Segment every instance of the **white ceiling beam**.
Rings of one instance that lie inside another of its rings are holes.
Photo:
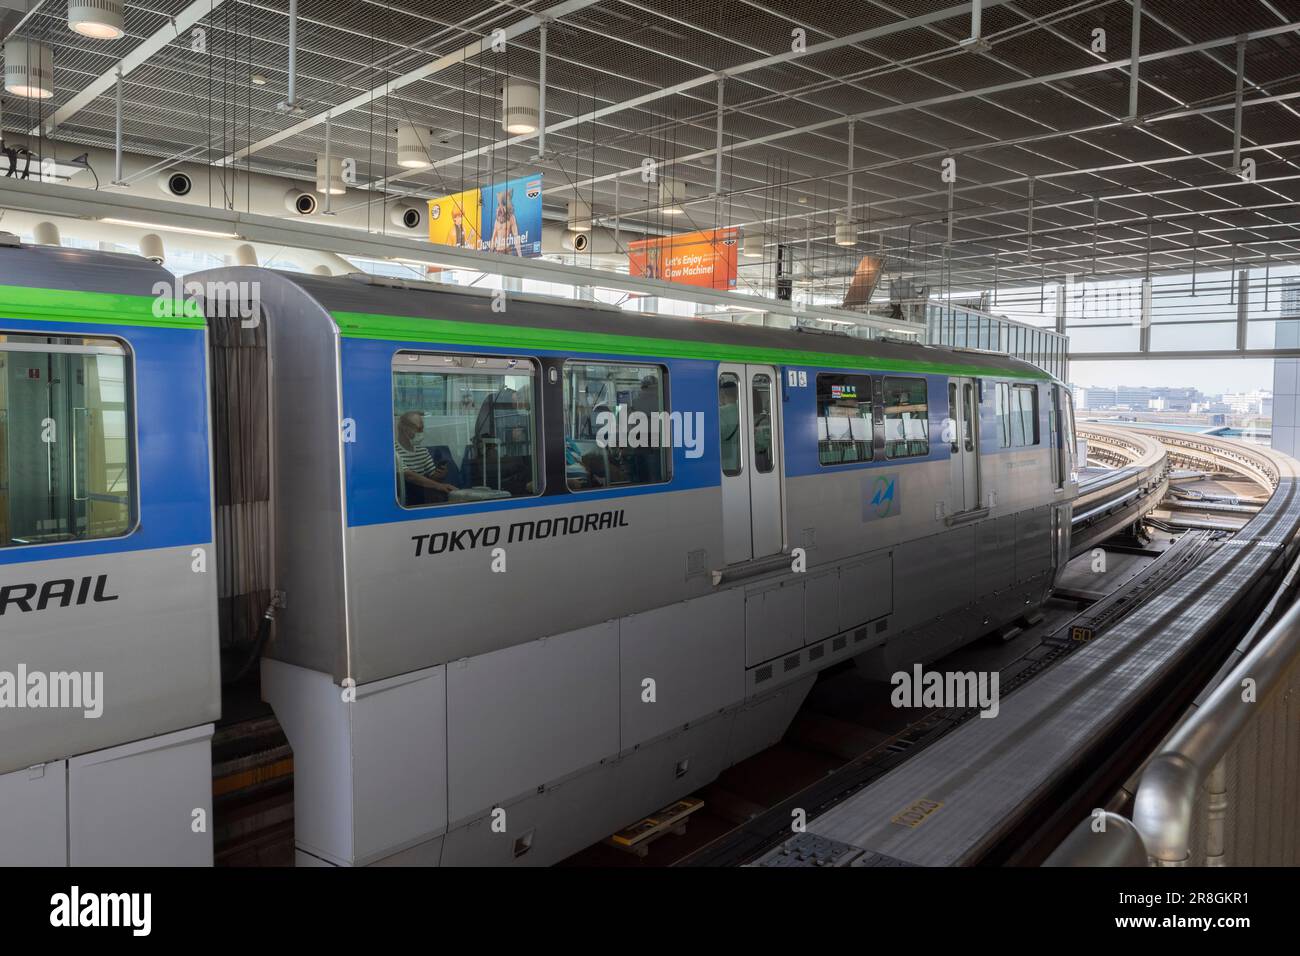
[[[82,220],[113,219],[160,230],[203,230],[207,236],[365,258],[419,262],[448,268],[583,286],[592,286],[728,309],[766,312],[794,319],[802,318],[869,327],[879,331],[905,329],[920,333],[923,329],[910,323],[806,303],[796,310],[792,303],[746,294],[695,287],[542,260],[475,251],[322,223],[317,219],[287,219],[75,186],[5,178],[0,178],[0,208]]]
[[[596,121],[610,115],[642,107],[657,100],[681,94],[707,85],[725,77],[738,77],[750,72],[821,53],[910,30],[920,26],[953,18],[969,12],[973,3],[967,2],[877,28],[869,29],[810,45],[798,52],[793,49],[721,70],[710,72],[560,121],[546,124],[549,134]],[[533,139],[536,134],[527,134],[498,141],[434,162],[433,169],[449,166]],[[403,171],[373,182],[364,188],[381,188],[392,182],[427,170]],[[1013,0],[985,0],[986,7],[1003,5]],[[557,191],[568,187],[556,187],[546,192]]]
[[[458,65],[491,49],[495,30],[476,41],[419,68],[397,76],[383,84],[268,136],[213,162],[214,166],[227,166],[316,126],[342,114],[364,107],[372,101]],[[500,29],[507,42],[538,28],[543,19],[552,21],[579,11],[594,4],[599,0],[565,0],[560,3],[535,15],[531,15]]]
[[[119,75],[126,76],[146,62],[172,41],[178,39],[197,22],[220,6],[225,0],[195,0],[165,26],[144,40],[120,60],[116,66],[100,75],[37,126],[29,130],[29,135],[38,136],[42,134],[49,135],[87,106],[113,87]]]

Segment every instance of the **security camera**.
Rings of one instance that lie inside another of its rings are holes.
[[[590,234],[585,231],[577,231],[569,229],[563,232],[561,240],[561,247],[566,251],[581,253],[587,251],[590,246]]]
[[[180,197],[188,195],[192,189],[192,181],[189,175],[179,170],[170,170],[162,173],[159,179],[159,185],[163,192],[171,196]]]
[[[389,208],[389,222],[396,227],[413,230],[419,228],[424,219],[424,212],[420,207],[402,203],[398,203]]]
[[[297,189],[290,189],[285,196],[285,206],[288,211],[297,215],[306,216],[314,214],[318,207],[318,201],[312,193]]]

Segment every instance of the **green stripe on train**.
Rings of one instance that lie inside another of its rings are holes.
[[[1025,369],[1007,370],[929,361],[840,354],[807,350],[745,346],[697,342],[608,333],[592,333],[342,311],[331,312],[345,338],[419,342],[538,351],[597,353],[774,365],[804,365],[840,368],[917,371],[955,375],[987,374],[992,376],[1043,379],[1050,377],[1044,372],[1028,365]]]
[[[34,321],[76,322],[107,325],[201,329],[206,323],[195,302],[186,302],[184,308],[177,308],[171,296],[138,295],[0,285],[0,317]]]

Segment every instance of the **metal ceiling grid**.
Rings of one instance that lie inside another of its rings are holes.
[[[713,192],[717,70],[737,71],[723,86],[724,193],[721,200],[691,204],[692,220],[725,221],[729,214],[802,246],[812,224],[814,258],[836,271],[855,254],[831,243],[834,216],[846,201],[848,117],[867,112],[856,128],[854,212],[876,232],[887,228],[891,258],[908,267],[904,232],[930,268],[946,227],[947,188],[938,181],[939,161],[952,150],[958,159],[953,238],[980,271],[999,249],[999,269],[1027,256],[1028,178],[1035,178],[1035,231],[1070,246],[1092,245],[1092,197],[1100,195],[1098,238],[1125,240],[1099,252],[1123,265],[1145,238],[1144,217],[1174,225],[1169,242],[1189,248],[1192,231],[1234,230],[1257,241],[1297,235],[1295,146],[1253,151],[1260,184],[1242,185],[1230,175],[1231,109],[1127,126],[1129,68],[1082,72],[1127,57],[1133,7],[1124,0],[1014,0],[984,9],[985,54],[958,49],[970,26],[961,12],[929,24],[911,21],[943,9],[944,0],[833,0],[812,6],[799,0],[600,0],[551,24],[548,48],[548,119],[551,125],[597,108],[609,114],[547,135],[550,158],[535,162],[536,141],[503,146],[496,89],[506,76],[537,78],[538,32],[532,28],[510,42],[504,54],[487,53],[383,96],[384,83],[553,3],[300,0],[297,92],[303,115],[283,114],[288,36],[287,0],[226,0],[206,20],[210,56],[173,41],[126,78],[125,146],[160,157],[214,149],[224,155],[293,127],[290,137],[261,147],[242,164],[309,178],[324,141],[324,124],[296,126],[329,107],[376,89],[370,102],[331,121],[331,148],[356,155],[363,180],[395,175],[393,130],[403,118],[441,130],[429,152],[443,167],[394,179],[391,191],[424,193],[543,168],[551,210],[577,189],[603,211],[652,222],[653,193],[630,175],[620,179],[616,211],[613,175],[637,168],[639,156],[673,159],[703,153],[673,170],[699,199]],[[1144,56],[1300,19],[1294,0],[1240,0],[1231,5],[1145,0],[1141,49]],[[128,36],[111,44],[87,44],[66,31],[66,4],[50,0],[23,30],[55,38],[59,91],[43,113],[65,102],[188,4],[185,0],[128,4]],[[1231,104],[1235,89],[1233,44],[1142,63],[1139,113]],[[1249,41],[1245,100],[1300,90],[1296,36],[1282,33]],[[1300,141],[1300,102],[1249,105],[1243,116],[1243,144]],[[110,91],[82,109],[57,132],[66,144],[111,142],[115,105]],[[750,64],[789,52],[794,28],[804,28],[812,53],[749,70]],[[1107,30],[1107,53],[1090,52],[1091,30]],[[838,37],[882,27],[893,32],[843,44]],[[1024,271],[1044,268],[1038,236]],[[665,85],[702,80],[685,92],[658,95]],[[250,84],[254,71],[268,78],[265,87]]]

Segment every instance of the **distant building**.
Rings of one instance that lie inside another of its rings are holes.
[[[1146,387],[1119,386],[1115,391],[1114,407],[1131,409],[1146,409],[1152,397],[1153,389]]]
[[[1266,390],[1259,389],[1249,392],[1224,394],[1222,400],[1235,414],[1252,416],[1271,417],[1273,406],[1273,392]]]
[[[1114,407],[1116,390],[1112,388],[1095,387],[1077,388],[1074,393],[1078,409],[1092,411]]]
[[[1202,396],[1198,389],[1182,387],[1161,387],[1152,389],[1152,402],[1161,402],[1159,410],[1185,412],[1190,411],[1192,404],[1201,400]]]

